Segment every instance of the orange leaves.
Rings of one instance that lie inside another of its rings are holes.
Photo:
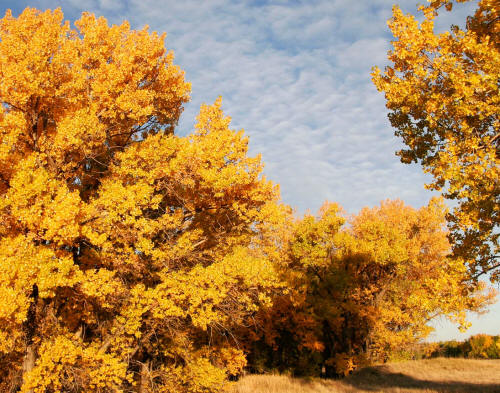
[[[335,356],[327,361],[327,364],[333,366],[339,375],[346,376],[350,374],[357,366],[354,358],[348,354],[344,353],[337,353]]]
[[[433,330],[427,323],[438,315],[446,316],[464,328],[469,327],[465,317],[467,310],[478,311],[490,303],[494,293],[467,283],[468,275],[463,260],[449,258],[450,247],[445,226],[446,207],[437,197],[421,209],[415,209],[398,200],[382,202],[378,208],[365,208],[347,221],[338,213],[342,210],[335,204],[324,204],[317,217],[307,215],[295,222],[288,237],[282,239],[287,241],[285,264],[282,274],[291,291],[276,297],[269,315],[261,313],[259,317],[264,321],[264,343],[271,346],[276,353],[273,358],[287,359],[285,364],[298,372],[317,374],[325,366],[327,376],[346,375],[359,365],[385,359],[394,348],[401,348],[428,335]],[[251,358],[259,358],[258,350]],[[278,362],[274,367],[283,366]]]
[[[59,63],[60,48],[68,42],[69,22],[63,23],[63,15],[60,9],[53,11],[48,10],[42,13],[34,8],[28,8],[17,18],[13,18],[9,10],[0,23],[0,52],[2,60],[0,64],[0,75],[3,82],[0,88],[0,93],[2,100],[13,106],[24,109],[30,104],[31,97],[44,97],[36,104],[40,110],[47,110],[47,101],[57,97],[56,91],[59,78],[65,78],[69,70],[64,72]]]
[[[148,116],[157,116],[159,123],[167,123],[173,125],[180,114],[181,104],[187,101],[190,85],[183,80],[183,72],[172,64],[173,57],[171,53],[167,53],[163,45],[164,36],[159,36],[155,33],[150,34],[145,27],[142,31],[131,31],[128,22],[110,27],[104,18],[96,18],[86,12],[79,21],[75,22],[79,35],[83,36],[82,40],[78,41],[77,50],[81,53],[79,66],[86,71],[91,96],[87,98],[98,103],[101,115],[108,122],[117,123],[142,124]]]
[[[236,376],[240,375],[243,371],[245,366],[247,365],[247,361],[244,353],[240,350],[233,348],[222,348],[220,351],[220,359],[226,371],[229,375]]]
[[[102,152],[103,145],[106,139],[106,126],[100,122],[96,114],[96,107],[92,108],[82,108],[71,112],[66,116],[62,117],[57,124],[54,137],[46,140],[48,146],[40,146],[52,156],[58,168],[70,176],[74,175],[73,171],[79,164],[87,158]],[[68,154],[71,155],[71,160],[67,160]]]

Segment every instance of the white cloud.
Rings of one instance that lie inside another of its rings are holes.
[[[125,2],[120,0],[99,0],[98,3],[98,7],[103,10],[111,11],[115,11],[120,10],[125,6]]]

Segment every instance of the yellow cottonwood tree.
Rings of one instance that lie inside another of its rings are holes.
[[[382,202],[379,207],[362,209],[351,221],[351,225],[344,233],[339,248],[339,253],[356,279],[352,297],[348,301],[363,304],[366,312],[361,314],[369,328],[366,335],[368,355],[373,359],[386,358],[390,352],[427,336],[433,330],[428,323],[438,316],[445,316],[465,330],[471,325],[466,318],[466,311],[481,311],[494,300],[495,291],[487,290],[484,284],[469,284],[465,260],[450,257],[451,246],[448,240],[445,216],[447,211],[441,199],[434,198],[424,207],[415,209],[398,200]]]
[[[8,12],[0,22],[0,252],[0,390],[28,392],[211,392],[223,389],[229,375],[240,373],[246,358],[234,345],[233,331],[247,322],[259,305],[269,301],[269,292],[280,285],[269,261],[273,256],[272,222],[280,219],[277,187],[262,177],[260,157],[247,157],[247,137],[229,128],[230,119],[222,114],[220,98],[213,106],[202,105],[195,131],[187,137],[177,137],[172,133],[191,90],[181,70],[173,64],[173,54],[164,49],[164,37],[144,30],[132,31],[127,23],[109,26],[106,20],[84,13],[72,29],[60,10],[42,12],[28,7],[17,19]]]
[[[382,73],[378,68],[374,69],[373,80],[377,88],[385,93],[390,122],[407,147],[398,153],[404,163],[420,162],[426,172],[431,173],[434,178],[430,188],[442,191],[445,197],[457,201],[458,205],[449,217],[454,254],[469,261],[470,272],[473,278],[492,270],[492,279],[498,280],[500,261],[500,118],[500,3],[495,0],[479,0],[474,15],[468,17],[465,30],[453,25],[450,31],[439,34],[434,32],[434,21],[440,8],[444,6],[449,11],[453,9],[454,0],[434,0],[428,7],[419,7],[423,14],[423,20],[420,24],[413,15],[406,15],[397,7],[393,7],[393,17],[388,23],[395,38],[393,49],[388,55],[391,65]]]
[[[261,316],[265,338],[256,344],[250,357],[251,365],[256,368],[263,355],[267,356],[263,363],[300,374],[318,374],[322,372],[329,376],[344,376],[356,367],[376,361],[386,360],[393,350],[400,349],[425,337],[433,330],[428,323],[441,314],[465,328],[469,327],[464,315],[467,310],[480,311],[493,300],[494,292],[486,291],[484,287],[469,284],[466,266],[463,260],[449,258],[450,246],[447,237],[444,205],[440,200],[434,199],[426,206],[416,210],[399,200],[382,202],[379,207],[364,209],[348,221],[340,214],[340,207],[336,204],[326,203],[317,216],[307,215],[293,224],[289,239],[288,260],[283,274],[291,289],[288,294],[280,294],[274,302],[270,313]]]

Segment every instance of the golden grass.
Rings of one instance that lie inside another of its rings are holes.
[[[317,379],[309,380],[273,375],[250,375],[243,378],[235,385],[232,393],[453,393],[500,393],[500,360],[449,359],[440,358],[433,359],[395,363],[365,368],[342,380],[325,380]]]

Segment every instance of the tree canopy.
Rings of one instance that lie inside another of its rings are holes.
[[[429,323],[439,316],[446,316],[464,329],[469,326],[465,311],[480,311],[491,302],[494,292],[484,291],[484,285],[469,285],[466,266],[462,260],[449,258],[450,248],[446,227],[446,208],[441,200],[434,199],[426,206],[416,210],[399,200],[386,200],[379,207],[362,209],[358,214],[346,221],[338,204],[326,203],[317,216],[307,215],[295,221],[288,238],[288,251],[282,275],[291,291],[276,298],[272,310],[266,310],[260,315],[264,328],[262,341],[254,346],[250,364],[257,369],[264,364],[301,374],[318,375],[323,367],[327,376],[343,376],[359,366],[388,359],[393,351],[419,341],[433,330]]]
[[[500,5],[496,0],[479,0],[475,14],[467,18],[465,30],[455,25],[448,31],[438,34],[434,32],[434,21],[443,5],[450,12],[453,7],[453,0],[436,0],[426,7],[422,6],[423,20],[420,24],[414,16],[404,14],[396,5],[393,9],[393,17],[388,23],[394,36],[393,47],[388,56],[390,63],[383,73],[376,67],[373,73],[373,80],[378,89],[385,93],[390,122],[407,147],[398,152],[403,163],[420,162],[424,170],[435,177],[429,188],[441,191],[446,198],[457,201],[458,205],[449,217],[455,256],[470,260],[469,267],[473,278],[492,270],[492,279],[499,280],[500,230],[500,121],[499,117],[500,95]]]
[[[222,114],[220,100],[201,108],[195,131],[186,137],[177,137],[172,133],[191,88],[165,48],[162,37],[145,29],[131,31],[127,23],[109,27],[105,19],[85,13],[72,30],[59,10],[42,12],[28,8],[16,19],[9,12],[0,22],[0,111],[0,176],[0,299],[0,391],[45,392],[160,391],[199,392],[221,389],[228,375],[238,372],[246,362],[231,336],[232,329],[245,321],[279,284],[263,247],[250,247],[267,239],[263,221],[269,227],[277,210],[278,188],[260,175],[262,167],[259,157],[247,157],[247,137],[229,128],[230,119]]]

